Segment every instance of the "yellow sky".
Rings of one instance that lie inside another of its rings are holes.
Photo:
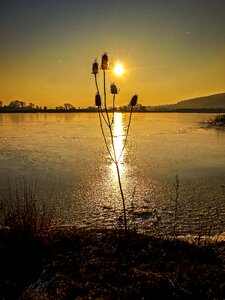
[[[185,99],[217,93],[225,92],[225,45],[224,32],[225,24],[224,17],[225,9],[224,2],[219,0],[216,5],[209,0],[204,1],[204,7],[199,5],[192,5],[193,1],[174,4],[163,1],[143,2],[129,1],[129,7],[126,1],[117,6],[108,1],[100,1],[95,6],[90,0],[85,4],[74,2],[63,3],[59,0],[52,2],[30,4],[27,0],[20,2],[12,0],[11,4],[1,4],[1,12],[0,87],[0,98],[6,104],[13,100],[17,99],[43,106],[54,107],[68,102],[77,107],[86,107],[94,104],[95,86],[91,71],[92,62],[96,57],[100,60],[104,50],[109,54],[111,69],[115,61],[119,60],[124,64],[125,72],[123,76],[117,78],[112,72],[108,72],[108,89],[110,82],[115,81],[120,89],[117,105],[127,104],[134,92],[139,93],[139,102],[144,105],[157,105],[176,102]]]

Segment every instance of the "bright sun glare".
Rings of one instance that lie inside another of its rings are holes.
[[[119,62],[118,61],[115,65],[114,69],[114,73],[118,76],[120,76],[124,73],[124,69],[123,65]]]

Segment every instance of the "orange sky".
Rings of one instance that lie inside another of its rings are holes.
[[[112,72],[108,71],[108,87],[111,81],[115,81],[120,89],[117,105],[127,104],[135,91],[139,94],[139,102],[145,105],[157,105],[176,102],[180,100],[217,93],[225,92],[225,40],[224,36],[225,24],[225,4],[223,0],[213,1],[175,1],[105,1],[99,0],[97,4],[92,1],[55,1],[31,2],[27,0],[17,1],[13,0],[0,3],[0,67],[0,99],[6,104],[15,99],[20,99],[27,102],[33,102],[38,105],[53,107],[69,102],[78,107],[86,107],[94,104],[94,96],[95,92],[94,79],[91,74],[91,64],[95,57],[100,60],[102,54],[105,50],[109,55],[111,68],[116,60],[123,62],[125,69],[124,76],[116,77]]]

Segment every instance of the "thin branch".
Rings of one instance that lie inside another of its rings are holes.
[[[107,126],[109,127],[109,125],[105,117],[102,107],[100,107],[100,111],[104,121]]]
[[[114,123],[114,119],[115,107],[115,96],[117,95],[113,94],[113,111],[112,118],[111,127]]]
[[[95,83],[98,95],[99,93],[100,95],[99,88],[97,79],[97,75],[95,73]],[[101,109],[101,113],[105,123],[106,123],[107,126],[109,126],[109,125],[104,115],[102,108]]]
[[[133,106],[131,106],[131,108],[129,120],[127,130],[125,139],[123,147],[121,150],[118,160],[119,163],[120,160],[122,155],[127,143],[129,131],[131,122],[132,114],[133,110]]]
[[[95,83],[98,94],[99,93],[99,89],[97,79],[97,75],[95,73]]]
[[[114,162],[116,166],[118,181],[121,195],[123,206],[124,221],[125,233],[127,233],[127,224],[126,211],[126,207],[124,194],[121,179],[119,167],[119,163],[118,165],[119,160],[117,160],[116,150],[115,148],[114,137],[112,132],[112,128],[113,127],[109,126],[110,135],[111,137],[111,141],[113,149],[114,157],[115,158]]]
[[[130,125],[133,106],[131,109],[130,117],[128,125],[126,137],[124,145],[120,155],[119,159],[117,159],[116,151],[115,147],[114,138],[112,130],[114,121],[115,105],[115,93],[113,96],[113,113],[111,123],[110,121],[109,112],[107,106],[106,84],[106,76],[104,68],[103,71],[103,84],[104,96],[104,100],[105,116],[102,107],[98,107],[99,118],[100,122],[100,126],[104,140],[106,147],[112,161],[116,166],[118,180],[122,201],[123,205],[124,225],[125,229],[125,233],[127,233],[127,228],[126,209],[125,198],[124,196],[119,167],[119,160],[125,147],[127,140]],[[111,152],[108,145],[105,134],[102,122],[102,118],[109,129],[110,134],[113,153],[113,155]],[[95,75],[95,82],[97,91],[99,94],[99,89],[96,74]]]
[[[123,204],[123,208],[124,220],[125,233],[127,233],[127,225],[126,210],[125,199],[122,186],[121,180],[119,166],[117,161],[116,163],[116,167],[118,179],[120,191]]]
[[[98,108],[99,115],[100,125],[100,126],[104,140],[107,150],[113,162],[116,163],[112,155],[108,146],[108,145],[104,131],[102,123],[101,115],[100,110],[100,108]]]
[[[107,121],[109,129],[111,128],[111,124],[108,111],[107,107],[107,103],[106,88],[106,81],[105,70],[103,70],[103,81],[104,97],[104,102],[105,112],[107,117]]]

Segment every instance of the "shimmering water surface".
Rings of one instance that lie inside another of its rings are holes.
[[[118,226],[122,208],[115,167],[111,161],[105,147],[99,126],[98,114],[92,113],[64,113],[60,114],[0,114],[0,188],[5,189],[24,178],[33,182],[37,179],[37,196],[54,200],[67,224],[74,224],[80,226]],[[129,222],[143,229],[156,228],[160,222],[164,224],[164,230],[170,226],[173,213],[173,200],[175,196],[175,176],[179,175],[179,205],[183,225],[183,230],[200,215],[205,215],[214,208],[221,213],[224,209],[225,199],[224,193],[225,177],[225,131],[221,130],[203,128],[200,123],[213,116],[208,114],[154,113],[137,113],[133,115],[127,146],[121,158],[120,165],[122,179],[127,205]],[[122,149],[129,115],[116,112],[115,119],[114,134],[116,151],[118,155]]]

